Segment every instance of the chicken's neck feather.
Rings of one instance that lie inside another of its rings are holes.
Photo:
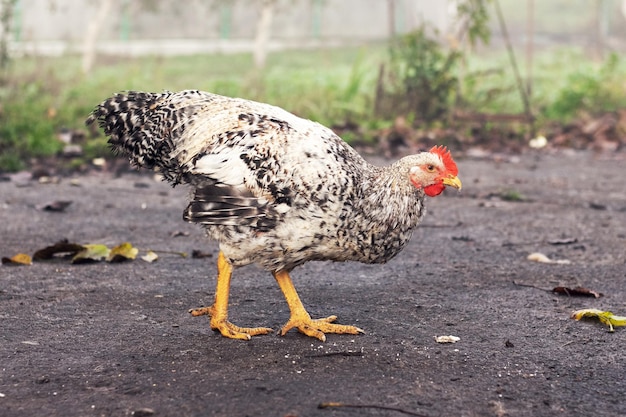
[[[399,161],[387,167],[371,166],[365,173],[362,187],[363,197],[360,201],[361,209],[371,221],[387,228],[391,231],[398,229],[406,231],[418,225],[424,214],[424,192],[415,188],[408,180],[407,169],[404,163]]]

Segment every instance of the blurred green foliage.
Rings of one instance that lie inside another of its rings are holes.
[[[626,71],[624,64],[616,53],[612,53],[603,63],[591,70],[585,67],[577,69],[566,75],[564,88],[559,89],[553,101],[545,104],[545,118],[569,122],[582,112],[591,114],[610,111],[620,108],[626,108]]]
[[[23,168],[25,162],[28,158],[53,154],[61,149],[61,143],[54,139],[55,127],[51,119],[51,103],[53,96],[46,91],[41,82],[31,81],[20,84],[19,89],[9,86],[0,87],[0,129],[0,169],[13,171]]]
[[[457,66],[462,56],[461,52],[457,50],[444,48],[430,35],[428,26],[423,26],[419,29],[394,39],[390,48],[390,70],[389,75],[384,81],[383,96],[378,98],[385,103],[379,105],[379,115],[387,118],[402,114],[410,116],[415,122],[430,122],[446,118],[453,106],[458,88]]]
[[[475,112],[496,113],[520,113],[523,109],[506,57],[498,53],[468,54],[461,63],[455,53],[432,41],[421,31],[399,39],[389,51],[387,45],[326,50],[280,52],[269,55],[267,68],[261,73],[255,72],[250,55],[212,55],[159,58],[155,57],[131,58],[101,56],[94,72],[87,77],[80,74],[80,57],[39,58],[29,57],[14,59],[0,81],[0,171],[14,171],[25,167],[30,158],[57,154],[64,146],[56,137],[61,128],[86,132],[84,120],[97,103],[114,93],[126,90],[173,91],[193,88],[270,103],[329,126],[358,125],[357,129],[343,129],[342,134],[346,140],[371,139],[377,129],[389,127],[397,115],[405,115],[410,122],[428,118],[435,123],[444,123],[449,110],[461,107]],[[537,53],[534,73],[532,106],[541,123],[571,121],[582,113],[592,114],[626,108],[626,64],[620,55],[612,54],[603,62],[594,62],[580,52],[547,50]],[[395,70],[394,90],[390,90],[400,100],[385,113],[375,113],[381,63]],[[89,137],[83,148],[85,158],[109,155],[104,136]]]
[[[29,57],[12,60],[8,73],[0,77],[0,171],[14,171],[24,168],[30,158],[57,154],[63,147],[56,134],[62,129],[86,131],[84,121],[95,105],[116,92],[131,90],[157,91],[191,89],[198,89],[270,103],[286,108],[298,115],[316,120],[327,125],[349,120],[360,121],[369,118],[371,93],[366,90],[373,85],[375,74],[370,71],[384,52],[384,47],[375,47],[371,50],[364,48],[276,53],[270,56],[266,70],[259,74],[254,70],[251,57],[247,54],[194,56],[161,58],[155,57],[129,58],[102,56],[92,74],[85,76],[80,73],[80,57],[38,58]],[[83,146],[84,158],[109,155],[103,137],[89,139]]]

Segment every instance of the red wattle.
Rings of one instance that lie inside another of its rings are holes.
[[[431,197],[434,197],[442,193],[446,186],[442,183],[436,183],[438,184],[433,184],[426,187],[424,187],[424,190],[425,194]]]

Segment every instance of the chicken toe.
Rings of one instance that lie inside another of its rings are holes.
[[[205,315],[211,316],[210,328],[220,332],[224,337],[243,340],[250,340],[252,336],[268,334],[274,331],[273,329],[264,327],[255,327],[251,328],[238,326],[233,324],[224,318],[218,317],[214,314],[214,309],[212,305],[211,307],[205,307],[190,309],[189,312],[194,317]]]
[[[305,314],[292,315],[287,323],[281,328],[281,335],[285,335],[290,329],[295,328],[302,333],[308,336],[316,338],[323,342],[326,340],[325,333],[347,334],[354,334],[365,333],[362,329],[354,326],[337,324],[332,323],[337,317],[333,315],[325,318],[315,319],[311,319],[308,313],[304,312]]]
[[[252,336],[271,333],[273,329],[263,327],[249,328],[236,326],[228,321],[228,302],[231,278],[232,276],[232,266],[221,250],[218,255],[217,264],[218,273],[214,304],[208,307],[190,309],[189,312],[193,317],[206,315],[210,317],[210,325],[212,329],[220,332],[224,337],[243,340],[250,340]]]
[[[325,333],[350,334],[355,334],[364,333],[364,331],[354,326],[336,324],[332,323],[338,318],[335,315],[319,319],[312,319],[302,303],[296,291],[292,281],[287,271],[278,271],[273,274],[283,293],[290,309],[291,315],[289,320],[282,328],[281,335],[285,335],[291,328],[296,328],[302,333],[308,336],[318,338],[321,342],[326,340]]]

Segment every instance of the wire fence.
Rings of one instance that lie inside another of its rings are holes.
[[[449,41],[458,33],[460,22],[456,7],[464,0],[444,0],[433,2],[410,0],[188,0],[184,2],[156,0],[0,0],[0,7],[11,10],[10,30],[5,33],[14,54],[58,55],[83,51],[85,37],[98,19],[103,19],[97,35],[97,49],[107,53],[130,54],[187,54],[211,52],[238,52],[252,50],[263,8],[269,3],[273,3],[273,13],[269,35],[271,49],[335,46],[384,41],[397,34],[409,32],[426,23],[432,26],[444,41]],[[626,50],[626,0],[499,0],[513,44],[533,43],[538,48],[556,45],[587,48],[591,53]],[[501,46],[501,31],[491,7],[492,48]],[[103,6],[110,9],[103,14]]]

